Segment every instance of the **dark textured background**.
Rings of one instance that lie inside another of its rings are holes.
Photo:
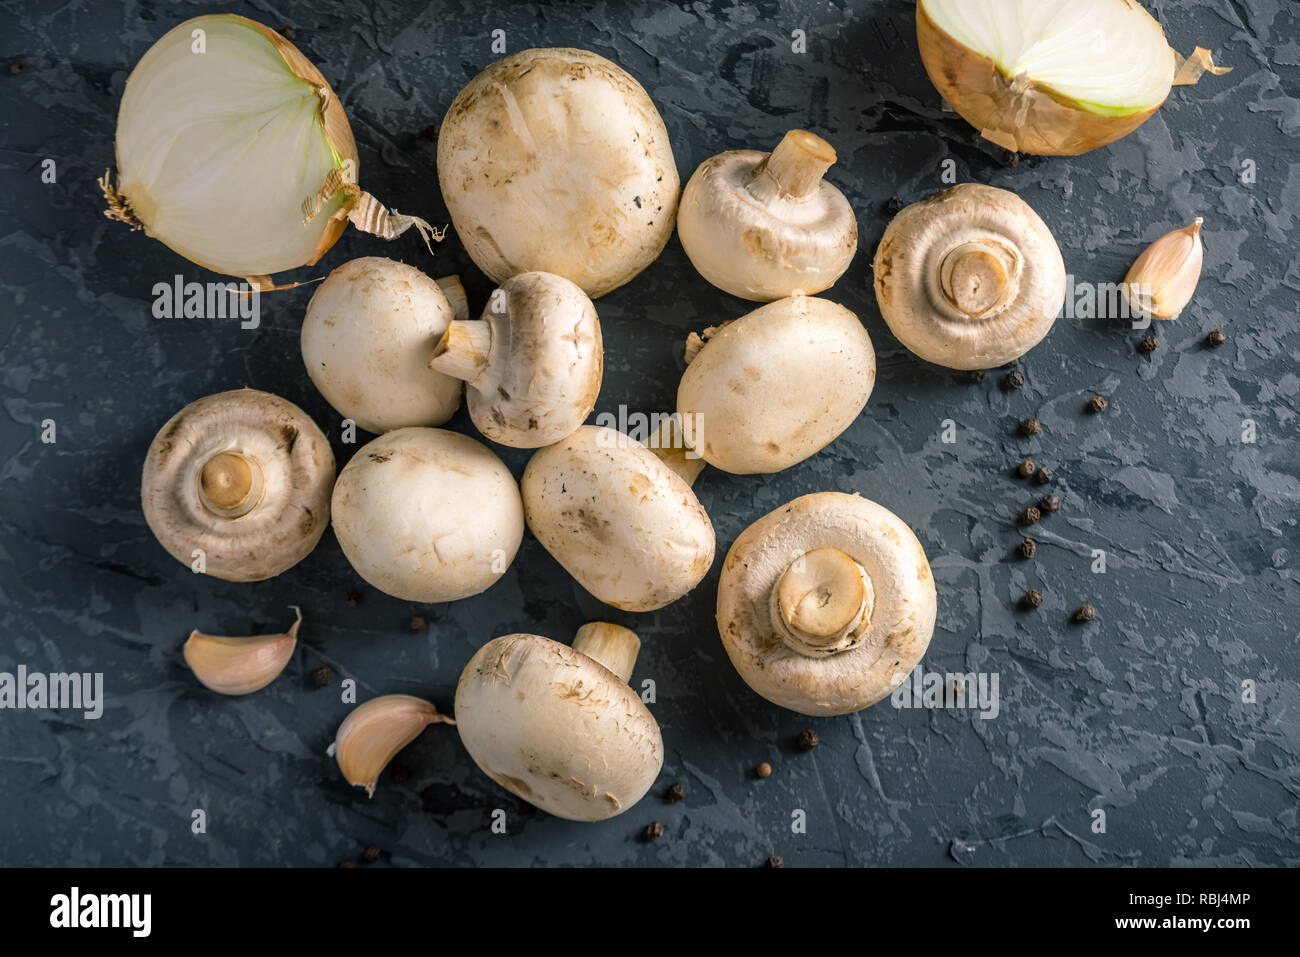
[[[777,477],[732,477],[710,469],[696,485],[724,551],[750,521],[794,496],[816,490],[858,491],[895,511],[915,529],[933,563],[941,608],[927,668],[1000,674],[1001,716],[874,707],[851,717],[811,720],[777,709],[748,691],[726,661],[711,618],[719,562],[693,595],[644,617],[612,612],[585,595],[529,535],[509,574],[486,594],[451,605],[416,607],[361,586],[329,533],[313,556],[275,581],[241,586],[191,574],[156,545],[139,512],[139,468],[154,431],[184,403],[246,384],[299,402],[337,440],[339,422],[302,370],[297,331],[311,288],[264,298],[260,330],[220,321],[151,319],[151,286],[162,279],[216,279],[102,215],[95,179],[112,163],[114,120],[128,71],[158,36],[211,4],[4,1],[3,58],[26,64],[21,76],[0,71],[0,323],[3,345],[0,429],[0,669],[105,671],[108,705],[99,722],[64,712],[0,712],[0,862],[7,864],[331,864],[378,843],[396,864],[757,865],[774,852],[793,865],[1299,864],[1300,733],[1297,376],[1300,215],[1300,7],[1276,0],[1150,3],[1177,50],[1206,44],[1235,72],[1180,90],[1134,135],[1080,158],[1026,158],[1013,168],[941,103],[918,62],[911,2],[557,4],[256,2],[230,8],[275,27],[287,24],[342,98],[360,146],[362,184],[392,206],[445,223],[428,128],[491,55],[490,31],[504,28],[510,49],[575,44],[614,59],[641,80],[665,116],[683,182],[701,160],[726,148],[769,148],[792,126],[826,134],[841,156],[830,175],[858,210],[862,245],[853,269],[827,294],[861,315],[879,352],[879,379],[866,411],[830,449]],[[668,758],[653,795],[617,819],[594,826],[517,813],[515,800],[478,773],[449,727],[432,727],[401,757],[409,782],[383,777],[374,800],[348,788],[325,751],[348,708],[306,678],[322,662],[357,680],[362,696],[409,691],[449,708],[459,669],[484,640],[521,629],[564,640],[594,616],[634,626],[645,641],[635,680],[654,677]],[[936,190],[943,159],[956,160],[959,178],[1016,189],[1051,225],[1078,280],[1117,281],[1149,240],[1204,215],[1205,271],[1194,302],[1146,358],[1123,322],[1063,320],[1022,363],[1029,384],[1014,394],[918,362],[882,326],[868,269],[891,194],[912,202]],[[672,409],[684,335],[749,309],[695,276],[674,237],[661,259],[631,284],[600,300],[608,371],[597,411]],[[305,610],[299,654],[278,682],[248,699],[219,699],[192,680],[178,651],[191,627],[232,635],[283,629],[291,601]],[[413,234],[391,245],[350,232],[305,279],[359,255],[393,255],[437,275],[460,270],[479,309],[491,288],[451,235],[431,261]],[[1009,476],[1025,452],[1055,469],[1065,508],[1037,528],[1038,559],[1016,561],[1014,515],[1045,491]],[[803,726],[819,732],[821,748],[799,755],[792,741]],[[1048,596],[1036,614],[1014,608],[1029,586]],[[658,795],[675,779],[687,784],[687,800],[667,806]],[[1021,440],[1014,423],[1034,413],[1045,434]],[[495,807],[509,810],[509,836],[487,830]],[[1091,548],[1109,552],[1108,574],[1089,573]],[[1100,616],[1084,627],[1069,617],[1086,600]],[[207,810],[208,834],[190,834],[191,809]],[[1104,416],[1082,411],[1094,392],[1111,398]],[[655,818],[667,827],[657,844],[636,837]],[[40,183],[41,159],[57,160],[58,184]],[[37,439],[45,417],[58,421],[57,445]],[[790,833],[792,809],[807,810],[807,835]],[[1218,352],[1201,344],[1215,326],[1230,337]],[[1108,833],[1091,833],[1091,809],[1107,810]],[[793,29],[807,30],[807,55],[790,52]],[[1258,682],[1258,703],[1241,703],[1242,679]],[[1258,166],[1253,187],[1237,179],[1244,159]],[[958,424],[957,443],[940,442],[943,419]],[[528,455],[498,448],[517,475]],[[766,759],[776,773],[757,782],[749,769]],[[1258,442],[1241,442],[1242,420],[1257,423]],[[408,631],[414,613],[429,617],[427,634]],[[451,427],[474,434],[463,410]]]

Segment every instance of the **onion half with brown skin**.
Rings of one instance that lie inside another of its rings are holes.
[[[1208,50],[1199,47],[1185,60],[1169,46],[1159,23],[1134,0],[917,0],[917,41],[927,73],[945,100],[985,138],[1009,150],[1042,155],[1074,155],[1109,144],[1137,128],[1162,105],[1172,86],[1196,83],[1203,73],[1225,74],[1230,68],[1216,67]]]
[[[259,289],[275,288],[271,274],[316,263],[341,235],[347,223],[390,240],[414,226],[426,241],[442,236],[421,219],[391,212],[357,186],[358,154],[346,114],[323,74],[291,43],[275,31],[242,16],[219,14],[193,18],[170,30],[147,51],[127,79],[116,131],[117,186],[107,174],[99,181],[107,202],[106,216],[143,230],[189,260],[212,271],[245,278]]]

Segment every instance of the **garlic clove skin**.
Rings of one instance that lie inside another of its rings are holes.
[[[1192,299],[1203,267],[1203,246],[1199,235],[1203,218],[1199,217],[1185,228],[1167,233],[1149,246],[1131,266],[1125,280],[1125,293],[1130,303],[1141,315],[1163,320],[1176,318]]]
[[[220,694],[235,696],[250,694],[267,686],[283,671],[295,650],[297,632],[302,620],[301,608],[291,605],[297,617],[286,633],[241,637],[214,636],[193,630],[183,648],[184,659],[203,686]]]
[[[455,724],[452,719],[439,713],[433,704],[421,698],[398,693],[374,698],[358,706],[344,720],[337,731],[333,751],[344,777],[354,786],[364,787],[372,798],[378,776],[394,756],[418,737],[428,725],[440,722]]]

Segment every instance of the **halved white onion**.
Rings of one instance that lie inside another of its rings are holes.
[[[325,78],[288,40],[275,31],[241,16],[221,14],[196,17],[172,29],[147,51],[128,78],[118,118],[116,141],[118,184],[112,187],[107,174],[101,182],[109,207],[106,215],[143,229],[187,259],[216,272],[243,277],[265,289],[273,273],[315,263],[341,235],[347,222],[390,239],[414,225],[425,239],[438,235],[422,220],[389,212],[356,185],[357,150],[345,113]]]
[[[1009,150],[1046,155],[1074,155],[1105,145],[1133,131],[1161,106],[1173,85],[1195,83],[1204,72],[1225,73],[1231,68],[1216,67],[1208,50],[1198,47],[1186,61],[1169,47],[1160,24],[1135,0],[917,0],[917,31],[921,56],[932,82],[950,105],[989,140]]]

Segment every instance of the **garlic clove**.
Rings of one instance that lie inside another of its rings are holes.
[[[184,659],[200,682],[212,691],[227,695],[244,695],[260,690],[272,682],[285,668],[296,646],[297,631],[302,621],[301,608],[291,606],[298,617],[286,633],[241,637],[214,636],[193,630],[183,648]]]
[[[1125,290],[1130,302],[1141,315],[1161,319],[1174,319],[1190,301],[1197,285],[1203,264],[1203,248],[1199,231],[1203,220],[1199,217],[1186,228],[1169,232],[1154,242],[1136,259],[1125,278]]]
[[[418,737],[428,725],[440,722],[455,724],[452,719],[439,713],[434,705],[423,699],[409,695],[391,694],[372,699],[355,708],[340,724],[332,750],[345,777],[354,786],[365,787],[369,796],[373,796],[377,778],[394,756]]]

